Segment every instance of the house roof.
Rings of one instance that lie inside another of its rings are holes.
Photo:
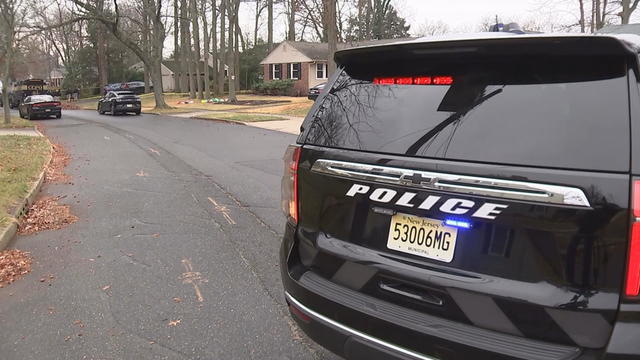
[[[280,63],[280,57],[272,56],[275,52],[279,52],[291,48],[295,50],[298,53],[295,61],[303,60],[308,62],[319,61],[327,61],[329,52],[327,43],[306,42],[287,41],[283,41],[270,52],[263,60],[260,64]],[[337,47],[340,50],[355,47],[364,46],[379,45],[401,41],[413,40],[415,38],[404,38],[402,39],[395,39],[373,40],[357,42],[343,43],[339,43]]]
[[[179,68],[179,63],[173,60],[163,60],[162,63],[165,66],[174,73],[178,72]],[[204,73],[205,65],[204,61],[200,60],[198,65],[199,69],[199,73]],[[210,65],[210,69],[212,69],[211,67]]]

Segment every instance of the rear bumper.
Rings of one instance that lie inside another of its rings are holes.
[[[31,110],[31,114],[35,116],[52,116],[61,114],[61,110],[60,108],[54,109],[44,109],[32,108]]]
[[[336,284],[302,265],[298,259],[293,227],[288,225],[283,239],[280,256],[282,277],[286,297],[292,316],[307,335],[316,342],[331,351],[347,359],[421,359],[451,360],[464,359],[532,359],[536,360],[559,359],[565,360],[574,359],[584,360],[604,359],[609,360],[636,359],[640,358],[632,347],[639,347],[636,341],[626,341],[637,336],[624,331],[614,331],[608,350],[595,350],[551,343],[483,329],[475,326],[421,313],[375,298]]]
[[[133,112],[140,111],[141,107],[140,103],[116,103],[115,110],[121,112]]]

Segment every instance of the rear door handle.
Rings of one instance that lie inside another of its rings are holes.
[[[406,285],[398,284],[391,284],[380,282],[379,287],[383,290],[399,295],[434,305],[441,306],[445,303],[441,298],[430,294],[423,290],[413,289],[409,289]]]

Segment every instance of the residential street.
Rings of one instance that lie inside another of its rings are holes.
[[[297,329],[285,306],[278,265],[278,252],[284,219],[280,209],[281,158],[286,146],[296,140],[294,135],[242,125],[151,115],[116,117],[81,110],[65,112],[61,120],[39,120],[50,139],[63,145],[71,157],[67,171],[73,184],[44,185],[43,195],[62,196],[59,202],[68,205],[79,220],[66,228],[18,237],[14,245],[33,254],[33,272],[0,292],[0,356],[3,360],[18,359],[333,359],[337,358],[310,341]]]

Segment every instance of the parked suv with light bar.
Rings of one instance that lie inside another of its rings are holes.
[[[640,140],[640,105],[638,53],[640,37],[629,35],[602,36],[489,34],[477,37],[424,40],[338,51],[335,58],[339,68],[306,117],[297,143],[286,150],[283,184],[283,208],[288,219],[281,249],[281,267],[286,300],[297,323],[313,340],[347,359],[640,359]]]

